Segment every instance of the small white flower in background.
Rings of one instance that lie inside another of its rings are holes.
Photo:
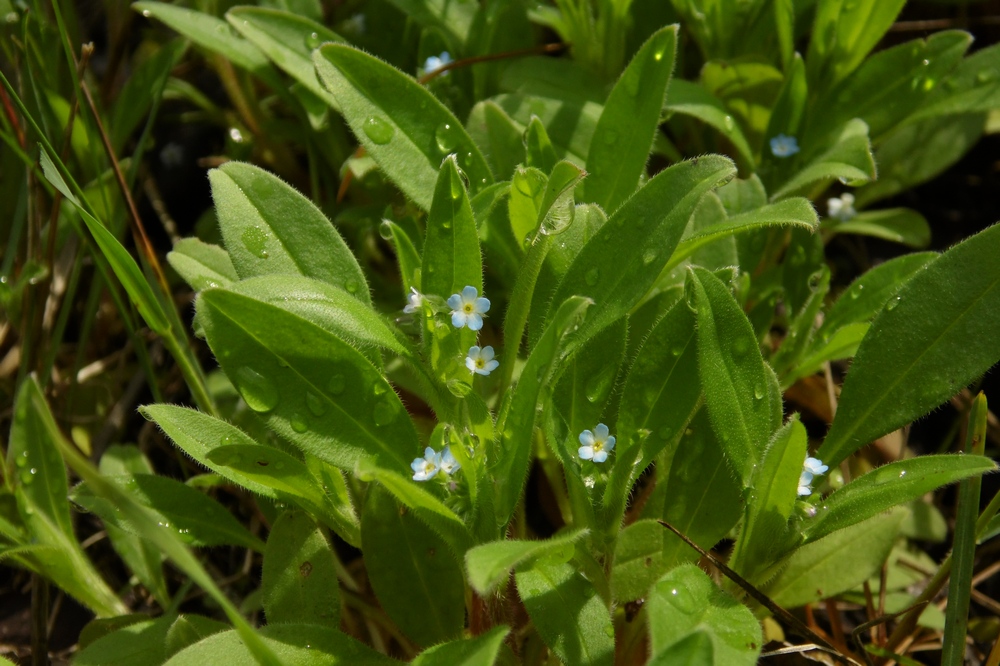
[[[784,158],[796,154],[800,150],[795,137],[782,134],[778,135],[770,139],[770,148],[772,153],[775,157]]]
[[[408,314],[416,312],[421,308],[423,297],[414,287],[411,287],[408,297],[408,304],[404,307],[403,311]]]
[[[435,477],[441,467],[441,455],[437,453],[430,447],[426,447],[423,458],[418,457],[411,463],[411,467],[414,473],[413,480],[420,481],[425,481]]]
[[[449,475],[461,468],[461,466],[450,450],[450,446],[446,446],[440,455],[440,469]]]
[[[356,13],[343,22],[342,27],[344,31],[349,33],[364,34],[366,30],[366,18],[364,14]]]
[[[487,376],[498,367],[499,362],[494,359],[494,351],[491,345],[481,348],[478,346],[472,346],[469,350],[468,354],[465,360],[466,367],[473,373]]]
[[[427,58],[422,69],[426,73],[428,73],[438,69],[452,62],[452,59],[448,51],[444,51],[438,56],[431,56]],[[448,71],[442,73],[442,76],[448,76]]]
[[[595,428],[593,432],[589,430],[584,430],[579,436],[579,441],[581,446],[578,450],[579,457],[584,460],[591,460],[595,463],[601,463],[607,460],[609,452],[613,450],[617,439],[613,436],[609,436],[609,429],[605,424],[599,423]]]
[[[836,219],[840,221],[848,221],[854,218],[858,214],[853,206],[855,199],[854,195],[850,193],[844,193],[838,198],[831,198],[827,200],[828,213],[828,217]]]
[[[456,293],[450,296],[447,301],[448,306],[452,308],[452,323],[457,329],[465,326],[474,331],[481,330],[483,323],[482,315],[490,310],[490,301],[483,297],[478,297],[478,290],[472,286],[466,286],[460,294]]]
[[[819,476],[824,474],[830,468],[817,458],[807,457],[804,462],[802,471],[800,476],[797,493],[800,496],[806,496],[812,494],[811,486],[814,476]]]

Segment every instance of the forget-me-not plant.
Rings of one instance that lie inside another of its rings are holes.
[[[466,286],[461,293],[457,293],[450,296],[446,302],[451,309],[452,324],[457,328],[465,326],[474,331],[480,330],[483,325],[483,315],[490,310],[490,301],[484,297],[478,297],[478,290],[472,286]]]
[[[783,134],[780,134],[770,139],[770,147],[772,154],[776,157],[782,158],[789,157],[799,152],[800,149],[797,143],[797,139],[793,136],[788,136]]]
[[[814,476],[819,476],[824,474],[830,468],[817,458],[807,457],[804,462],[802,472],[800,476],[797,493],[800,497],[810,495],[812,491],[811,486]]]
[[[446,446],[439,455],[439,464],[440,470],[450,476],[454,472],[461,468],[460,464],[454,456],[449,446]]]
[[[468,354],[465,360],[466,366],[472,373],[488,376],[494,370],[499,366],[499,362],[494,359],[494,351],[492,346],[486,346],[482,348],[478,346],[472,346],[469,350]]]
[[[425,73],[434,71],[452,62],[452,59],[448,51],[444,51],[438,56],[431,56],[427,58],[423,66],[423,70]],[[447,76],[449,72],[443,72],[441,76]]]
[[[411,464],[411,468],[414,473],[412,479],[418,481],[425,481],[434,477],[438,472],[441,467],[441,455],[433,450],[431,447],[426,447],[423,457],[415,458]]]
[[[423,301],[423,296],[417,291],[415,287],[411,287],[408,297],[408,303],[403,309],[405,313],[411,314],[419,310]]]
[[[616,442],[616,437],[609,435],[609,428],[604,423],[599,423],[595,428],[593,432],[588,429],[580,433],[579,437],[579,441],[581,445],[578,451],[579,457],[583,460],[591,460],[595,463],[601,463],[607,460],[609,452],[613,450]]]

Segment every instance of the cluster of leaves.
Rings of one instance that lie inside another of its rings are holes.
[[[348,243],[315,202],[260,166],[230,160],[208,172],[222,244],[186,238],[167,256],[171,266],[197,293],[193,330],[210,348],[221,371],[206,380],[165,284],[147,278],[98,204],[6,78],[4,87],[40,142],[39,174],[67,204],[61,215],[88,233],[109,285],[114,279],[177,361],[199,410],[159,402],[140,408],[182,451],[210,472],[187,484],[158,474],[135,447],[109,447],[95,468],[61,433],[46,401],[44,374],[24,377],[16,399],[0,512],[1,556],[52,580],[102,617],[82,640],[76,663],[200,664],[232,659],[273,663],[387,663],[383,633],[418,664],[543,662],[545,649],[570,664],[649,658],[659,663],[755,664],[765,641],[758,618],[772,611],[735,584],[720,586],[695,564],[700,553],[731,537],[728,569],[782,606],[794,607],[856,590],[881,568],[905,526],[906,506],[939,487],[996,469],[980,445],[967,455],[925,455],[872,468],[854,454],[947,401],[1000,360],[995,338],[1000,326],[1000,227],[992,227],[943,252],[907,254],[867,271],[833,299],[823,243],[838,234],[865,234],[922,247],[930,228],[915,210],[865,208],[938,173],[971,147],[1000,98],[1000,50],[992,46],[965,57],[972,37],[952,30],[870,54],[898,14],[901,0],[778,2],[675,1],[662,12],[677,16],[701,53],[697,81],[676,76],[680,26],[648,21],[627,2],[562,1],[530,12],[518,3],[396,2],[395,12],[418,30],[420,56],[449,52],[460,60],[418,81],[301,13],[268,7],[233,7],[223,19],[179,6],[141,1],[135,11],[166,24],[204,51],[226,78],[243,129],[254,135],[273,170],[295,176],[288,148],[267,131],[282,121],[247,103],[247,80],[267,87],[299,122],[291,139],[311,144],[310,166],[332,159],[357,203],[341,214],[381,218],[362,238],[392,249],[398,271],[377,268],[362,243]],[[75,537],[67,499],[102,518],[115,551],[164,611],[159,618],[132,615],[88,560]],[[262,553],[260,600],[268,625],[255,631],[189,548],[223,544]],[[783,391],[844,359],[853,359],[828,432],[814,453],[834,474],[807,459],[811,443],[799,415],[787,413]],[[180,614],[162,568],[164,555],[213,598],[230,623]],[[572,58],[525,57],[504,65],[482,57],[530,41],[530,20],[550,27],[573,46]],[[547,480],[562,527],[550,538],[536,539],[526,512],[525,485],[532,469]],[[199,486],[246,488],[271,523],[264,543]],[[362,552],[366,580],[382,610],[365,605],[359,583],[331,545],[329,534]],[[147,75],[162,88],[189,43],[177,41],[150,58]],[[991,532],[994,504],[965,529],[969,544]],[[383,627],[343,633],[342,606]],[[832,200],[822,222],[812,204],[845,184],[854,190]],[[65,463],[83,480],[70,492]]]

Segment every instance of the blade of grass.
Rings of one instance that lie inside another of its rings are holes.
[[[943,666],[961,666],[964,662],[966,639],[976,543],[976,525],[981,486],[981,476],[960,482],[957,514],[952,552],[952,573],[949,584],[948,601],[941,662]],[[983,455],[985,448],[988,409],[985,395],[981,391],[973,402],[969,413],[966,452]]]

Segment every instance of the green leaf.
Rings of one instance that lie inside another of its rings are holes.
[[[677,443],[696,412],[701,401],[701,385],[691,380],[698,372],[695,316],[683,301],[672,306],[647,335],[638,350],[624,387],[617,428],[623,441],[621,452],[631,443],[629,438],[639,439],[642,457],[631,476],[637,476],[667,447]],[[648,431],[648,435],[640,440],[641,431]]]
[[[312,202],[277,177],[253,165],[231,161],[209,172],[217,215],[227,250],[240,277],[245,278],[260,275],[287,274],[308,276],[343,288],[365,303],[370,303],[367,283],[356,259],[339,234],[326,217]]]
[[[562,374],[553,393],[553,400],[571,432],[577,434],[586,429],[593,429],[607,411],[609,418],[614,410],[608,408],[608,401],[614,389],[624,357],[628,332],[628,321],[623,317],[589,341],[580,352],[563,364]]]
[[[793,608],[834,596],[858,586],[880,570],[896,539],[901,524],[907,512],[902,509],[876,516],[797,549],[788,560],[786,565],[764,590],[773,601],[782,607]]]
[[[1000,322],[1000,264],[994,260],[1000,250],[1000,229],[1000,225],[989,228],[953,247],[913,276],[873,322],[871,330],[862,342],[843,386],[836,417],[817,456],[833,467],[865,444],[912,421],[952,396],[968,383],[1000,360],[1000,350],[994,342]]]
[[[913,40],[879,51],[863,62],[854,74],[827,91],[815,104],[814,109],[822,109],[822,113],[809,114],[803,134],[803,143],[807,145],[821,144],[852,118],[862,118],[869,126],[871,135],[876,142],[915,110],[922,108],[929,94],[947,73],[953,69],[971,43],[972,35],[959,29],[936,32],[925,39]]]
[[[539,561],[530,568],[518,571],[516,575],[517,591],[538,633],[546,645],[566,664],[611,665],[614,660],[614,630],[608,610],[590,582],[568,564],[551,564]]]
[[[568,159],[581,166],[585,163],[585,158],[592,140],[593,134],[603,109],[601,105],[591,101],[585,102],[573,102],[546,96],[514,94],[497,96],[492,99],[520,126],[526,130],[533,116],[537,116],[543,124],[556,152],[556,157]],[[553,60],[546,57],[545,61]]]
[[[485,160],[457,118],[419,83],[387,64],[350,46],[327,44],[318,49],[313,56],[320,79],[336,98],[347,121],[355,135],[382,170],[405,194],[424,210],[429,210],[442,158],[451,153],[458,154],[458,164],[468,176],[472,195],[492,183],[493,179]]]
[[[82,666],[148,666],[152,664],[162,664],[167,658],[165,645],[168,633],[175,619],[174,615],[167,615],[154,620],[134,623],[106,635],[92,642],[75,656],[73,663]]]
[[[235,626],[238,637],[257,661],[265,666],[280,666],[281,662],[275,657],[274,653],[258,636],[224,593],[220,589],[198,561],[180,540],[175,532],[160,527],[156,518],[150,511],[136,502],[131,495],[103,477],[78,450],[63,437],[56,427],[36,381],[31,377],[25,381],[22,395],[27,395],[32,409],[49,423],[48,434],[57,445],[63,457],[78,476],[86,482],[93,492],[115,506],[121,513],[121,517],[134,525],[180,568],[193,583],[202,587],[224,612],[231,623]],[[125,611],[119,602],[110,614],[120,615]]]
[[[284,623],[316,624],[338,629],[340,622],[340,597],[334,555],[324,534],[309,517],[300,512],[285,512],[272,526],[264,553],[261,587],[264,610],[269,624]]]
[[[519,381],[514,388],[506,418],[503,424],[497,424],[501,433],[498,452],[491,473],[496,483],[496,506],[499,525],[506,525],[519,499],[528,471],[531,458],[531,445],[540,393],[559,369],[559,362],[565,351],[566,340],[573,328],[586,321],[585,313],[592,303],[589,299],[574,296],[569,298],[559,307],[542,337],[535,346],[522,370]]]
[[[884,465],[855,479],[832,493],[825,499],[817,515],[805,523],[802,531],[807,543],[814,542],[829,534],[860,522],[898,505],[914,499],[945,485],[996,470],[998,466],[988,458],[976,455],[928,455]],[[817,455],[822,456],[822,448]]]
[[[526,155],[525,157],[527,166],[539,169],[546,174],[555,166],[557,159],[555,150],[544,125],[538,117],[533,115],[527,125],[524,135],[524,139]]]
[[[198,615],[178,615],[171,625],[167,633],[165,644],[167,657],[172,656],[181,650],[207,637],[220,632],[230,630],[230,626],[222,622]]]
[[[469,127],[470,135],[476,138],[472,125],[478,110],[482,114],[485,137],[485,141],[477,141],[478,146],[484,151],[497,178],[507,180],[512,177],[518,165],[526,162],[526,156],[523,138],[524,128],[515,123],[500,106],[490,100],[478,103],[470,115]]]
[[[457,637],[461,633],[465,620],[464,585],[461,567],[440,537],[398,504],[387,491],[375,486],[369,489],[362,516],[362,547],[370,583],[382,607],[405,634],[421,645],[430,645]]]
[[[262,552],[265,544],[249,533],[229,511],[203,493],[177,480],[152,474],[135,474],[122,477],[108,477],[107,481],[117,483],[137,502],[148,510],[148,514],[156,518],[159,526],[165,530],[173,530],[185,543],[195,546],[238,545]],[[116,507],[84,483],[75,488],[72,496],[74,502],[98,515],[105,521],[140,536],[145,536],[141,526],[133,525],[116,511]]]
[[[162,566],[162,555],[151,543],[106,522],[105,527],[112,545],[132,572],[164,608],[170,605],[170,597]],[[136,446],[112,445],[102,454],[99,466],[99,471],[107,477],[128,474],[153,474],[153,468]]]
[[[392,243],[395,250],[403,284],[404,295],[408,295],[413,288],[421,293],[421,283],[422,259],[412,239],[403,227],[385,219],[382,224],[387,225],[391,233]]]
[[[709,155],[671,166],[654,177],[623,205],[614,214],[590,239],[575,258],[556,291],[550,313],[569,296],[578,295],[590,298],[596,304],[574,337],[574,345],[581,345],[606,326],[627,313],[644,296],[668,261],[682,234],[689,217],[703,194],[736,174],[732,161],[720,156]],[[613,257],[613,266],[608,262]]]
[[[825,362],[829,362],[851,358],[855,355],[858,347],[870,328],[870,324],[863,322],[849,323],[837,329],[831,335],[825,335],[810,348],[809,352],[805,354],[797,361],[795,366],[787,375],[782,378],[782,387],[787,388],[800,379],[818,372]]]
[[[585,186],[585,201],[595,203],[611,214],[634,193],[645,170],[645,166],[659,121],[668,84],[673,70],[678,27],[674,25],[662,28],[653,34],[639,49],[609,94],[591,142],[587,157],[588,179]]]
[[[498,626],[474,638],[458,640],[435,646],[421,653],[411,662],[412,666],[492,666],[496,663],[505,638],[511,630],[505,626]]]
[[[656,519],[663,519],[676,527],[703,548],[710,549],[735,526],[742,514],[742,483],[733,476],[703,408],[694,418],[671,459],[661,455],[662,464],[657,467],[657,486],[644,508],[641,520],[625,528],[617,542],[612,582],[615,599],[622,602],[644,597],[653,583],[664,573],[678,564],[698,560],[699,554],[675,535],[658,523]]]
[[[876,167],[872,154],[867,125],[861,119],[853,119],[847,123],[834,144],[824,152],[813,158],[803,167],[795,171],[793,176],[774,191],[770,197],[772,201],[782,199],[819,181],[837,179],[855,186],[863,184],[875,179],[876,175]]]
[[[320,482],[305,463],[278,449],[258,444],[233,444],[216,447],[207,453],[208,461],[223,468],[238,479],[245,487],[249,485],[260,486],[270,490],[272,495],[300,507],[331,528],[348,543],[355,546],[360,545],[360,535],[358,519],[349,503],[337,501],[335,494],[328,494]]]
[[[927,103],[906,120],[916,121],[939,116],[944,116],[993,111],[1000,103],[1000,47],[995,44],[979,50],[963,60],[938,86]]]
[[[470,585],[482,596],[486,596],[498,585],[505,582],[511,570],[520,568],[525,564],[543,558],[566,554],[564,561],[572,557],[574,543],[587,534],[587,530],[578,529],[541,541],[503,540],[480,545],[465,553],[465,562]]]
[[[423,292],[446,298],[455,293],[460,293],[465,286],[470,285],[482,293],[482,260],[479,247],[478,234],[468,195],[460,175],[456,158],[452,155],[444,159],[434,190],[434,196],[427,221],[427,233],[423,248],[421,279]]]
[[[752,167],[755,163],[752,150],[740,126],[736,122],[724,103],[699,84],[675,78],[670,81],[666,96],[665,111],[687,115],[711,126],[727,139],[736,151],[736,158],[742,167]]]
[[[227,286],[240,279],[226,250],[216,245],[205,243],[197,238],[192,237],[179,240],[167,255],[168,262],[196,292],[210,287]]]
[[[697,315],[697,330],[699,373],[711,422],[723,445],[728,461],[745,483],[749,481],[755,464],[759,462],[772,433],[780,426],[782,410],[776,377],[762,357],[750,322],[723,282],[704,268],[689,269],[687,288]]]
[[[124,247],[104,225],[88,213],[71,191],[56,168],[44,148],[40,148],[40,161],[46,179],[69,201],[75,205],[102,254],[106,259],[145,321],[157,333],[166,334],[170,329],[170,324],[160,303],[136,262]]]
[[[381,654],[360,642],[340,632],[313,624],[278,624],[262,628],[259,633],[262,644],[274,653],[277,664],[294,664],[298,666],[346,666],[363,663],[367,666],[398,666],[399,662]],[[249,651],[233,630],[214,634],[179,652],[166,662],[166,666],[203,666],[207,664],[226,664],[250,666],[255,663],[254,654]]]
[[[899,243],[918,249],[927,247],[931,241],[931,229],[926,219],[918,212],[904,208],[895,208],[862,212],[850,220],[831,225],[829,229],[833,234],[850,233],[864,235]]]
[[[889,197],[931,179],[958,161],[981,137],[985,128],[986,115],[981,113],[964,114],[930,118],[898,128],[881,141],[876,150],[876,161],[879,169],[878,180],[858,190],[856,206],[865,207],[877,200]]]
[[[19,514],[32,542],[43,547],[36,551],[25,552],[23,559],[32,565],[32,569],[51,580],[103,618],[125,613],[125,607],[104,581],[77,542],[69,511],[67,475],[59,445],[62,436],[33,375],[22,380],[15,402],[7,454],[7,467],[14,477],[7,482],[13,488]]]
[[[735,215],[721,222],[686,232],[678,244],[664,270],[669,271],[704,246],[724,237],[771,226],[796,226],[812,231],[819,225],[819,219],[811,203],[805,198],[793,197],[740,214]]]
[[[251,409],[263,414],[268,426],[309,453],[349,471],[361,460],[372,458],[384,467],[406,471],[419,446],[415,429],[396,393],[375,367],[357,350],[330,332],[283,309],[231,292],[214,288],[201,293],[198,303],[209,345]]]
[[[457,41],[458,46],[464,45],[474,21],[477,7],[453,2],[449,0],[390,0],[393,4],[418,23],[426,27],[438,29]]]
[[[651,656],[662,659],[661,654],[697,631],[708,635],[713,646],[714,664],[730,666],[755,665],[763,644],[760,625],[748,609],[716,586],[712,579],[694,564],[685,564],[673,570],[663,577],[650,592],[646,605],[650,630]]]
[[[376,480],[410,513],[434,531],[452,550],[456,557],[462,557],[472,545],[472,538],[466,525],[458,515],[433,494],[411,478],[362,464],[357,471],[364,478]]]
[[[939,254],[932,252],[907,254],[890,260],[871,269],[853,281],[843,292],[824,317],[823,323],[817,333],[817,340],[849,324],[870,321],[899,290],[909,279],[936,258]]]
[[[539,211],[547,182],[547,176],[539,169],[532,167],[517,167],[512,177],[508,202],[508,214],[515,241],[523,248],[531,242],[539,221]]]
[[[753,478],[743,526],[730,561],[730,566],[747,580],[759,583],[786,545],[789,520],[794,510],[802,464],[806,458],[808,441],[805,428],[798,419],[796,414],[793,418],[775,433]]]
[[[276,65],[304,86],[307,90],[321,99],[335,110],[339,111],[335,99],[319,82],[311,56],[312,51],[324,42],[344,42],[343,38],[321,24],[306,17],[291,12],[263,7],[235,7],[226,13],[226,18],[231,26],[269,58]]]
[[[711,635],[702,630],[695,630],[677,642],[665,649],[649,661],[649,665],[666,666],[702,666],[716,663],[714,656],[714,649]]]
[[[177,39],[165,44],[150,56],[137,64],[116,97],[108,125],[112,145],[119,156],[122,146],[160,97],[171,71],[185,54],[188,46],[187,40]]]
[[[820,0],[817,6],[807,58],[810,87],[818,90],[831,87],[843,79],[858,67],[890,27],[906,0]]]

